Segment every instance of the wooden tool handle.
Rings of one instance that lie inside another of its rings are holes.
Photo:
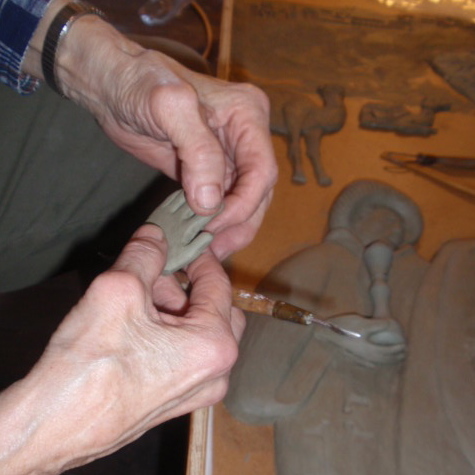
[[[275,301],[261,294],[246,290],[233,288],[232,291],[233,300],[233,305],[241,310],[275,318],[303,325],[309,325],[313,323],[323,326],[339,334],[348,336],[361,337],[357,333],[342,329],[331,323],[315,318],[314,314],[303,309],[283,301]],[[189,283],[188,279],[175,274],[182,285]]]
[[[416,158],[417,163],[427,166],[440,165],[451,168],[468,169],[475,169],[475,159],[467,157],[441,156],[426,154],[418,154]]]
[[[262,315],[273,316],[273,310],[275,305],[275,301],[263,295],[249,291],[244,290],[240,289],[233,289],[233,305],[245,311],[257,313]]]
[[[233,289],[233,305],[245,311],[251,312],[262,315],[269,316],[282,320],[289,321],[303,325],[308,325],[316,321],[312,314],[298,307],[282,301],[276,301],[257,293],[240,289]]]
[[[256,292],[240,289],[232,288],[232,298],[234,306],[242,310],[268,316],[274,316],[274,309],[276,306],[276,301]],[[189,284],[189,280],[185,273],[178,272],[174,275],[183,287]]]

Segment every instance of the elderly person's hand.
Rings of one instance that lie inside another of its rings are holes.
[[[139,159],[182,183],[189,204],[197,214],[210,215],[220,207],[224,198],[225,210],[208,225],[207,229],[217,235],[211,247],[220,260],[248,244],[255,235],[270,201],[277,175],[277,171],[270,137],[268,100],[262,91],[252,85],[231,83],[193,72],[161,53],[144,49],[136,43],[129,40],[96,15],[85,15],[75,21],[59,45],[56,55],[57,83],[66,96],[91,111],[111,139]],[[44,36],[51,19],[66,0],[53,0],[33,40],[24,65],[25,72],[42,77],[40,59]]]
[[[193,288],[188,298],[173,277],[160,275],[166,259],[166,244],[160,228],[148,224],[138,230],[113,267],[95,280],[83,298],[64,320],[50,341],[45,352],[28,376],[11,387],[0,396],[0,423],[2,430],[0,441],[0,472],[11,475],[30,473],[56,473],[105,455],[132,441],[152,427],[166,420],[214,403],[223,397],[227,387],[229,371],[237,356],[237,348],[244,326],[243,312],[231,307],[231,288],[227,277],[219,263],[211,253],[202,254],[187,270]]]

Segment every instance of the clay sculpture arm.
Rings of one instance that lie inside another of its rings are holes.
[[[226,406],[235,417],[249,424],[271,424],[280,418],[294,413],[306,397],[309,390],[313,390],[331,356],[319,353],[313,359],[313,369],[304,385],[299,385],[289,398],[287,380],[294,381],[293,372],[298,371],[306,365],[302,363],[302,355],[306,354],[306,349],[315,348],[314,336],[315,326],[304,326],[251,314],[247,318],[247,327],[240,346],[240,355],[231,375],[229,392],[225,400]],[[309,305],[308,297],[318,295],[325,285],[325,271],[328,267],[327,254],[319,252],[315,247],[303,251],[278,264],[266,277],[257,290],[272,298],[289,301],[302,306]],[[289,277],[295,269],[301,270],[298,275],[310,288],[294,296],[294,284]],[[311,266],[302,266],[303,262],[316,264]],[[310,359],[305,357],[306,363]]]
[[[248,314],[245,334],[241,343],[238,360],[231,373],[229,390],[225,400],[226,407],[236,418],[248,424],[265,425],[272,424],[279,418],[290,415],[298,409],[300,401],[277,397],[277,392],[291,372],[294,360],[294,353],[298,353],[312,341],[312,331],[307,327],[294,324],[252,314]]]

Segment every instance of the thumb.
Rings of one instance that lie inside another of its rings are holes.
[[[162,229],[154,225],[148,224],[139,228],[133,235],[110,270],[122,271],[130,273],[138,277],[147,288],[151,288],[160,275],[161,275],[167,260],[167,243]]]
[[[154,89],[153,102],[158,105],[153,108],[156,123],[162,124],[162,128],[175,149],[180,160],[181,183],[185,191],[188,203],[195,213],[201,215],[211,215],[220,208],[224,193],[225,158],[224,151],[218,139],[209,125],[212,112],[207,110],[201,102],[197,92],[191,85],[182,81],[171,86]]]
[[[181,182],[186,194],[187,202],[196,214],[203,215],[209,215],[215,213],[221,206],[224,194],[224,180],[226,168],[225,154],[220,142],[207,123],[205,108],[199,101],[196,95],[192,98],[188,97],[188,104],[186,117],[172,123],[180,123],[180,130],[170,131],[169,135],[177,150],[181,163]]]
[[[224,193],[225,157],[221,145],[213,133],[206,125],[201,123],[201,131],[192,135],[192,140],[185,144],[178,152],[180,155],[182,167],[182,175],[181,177],[182,185],[185,191],[188,203],[195,213],[201,215],[208,215],[214,213],[220,208]]]

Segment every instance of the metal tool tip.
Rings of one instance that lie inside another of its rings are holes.
[[[341,335],[350,337],[355,338],[361,338],[361,334],[354,331],[345,329],[338,326],[334,324],[324,320],[322,320],[312,317],[311,322],[317,324],[322,325],[326,327],[336,333]]]
[[[361,338],[362,335],[359,333],[336,326],[332,324],[330,324],[332,328],[332,330],[336,332],[345,336],[347,336],[355,338]]]

